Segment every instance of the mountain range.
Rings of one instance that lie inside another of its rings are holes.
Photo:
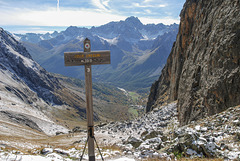
[[[66,133],[75,126],[80,126],[86,119],[86,113],[84,81],[71,78],[64,77],[60,75],[52,74],[48,72],[32,59],[26,48],[6,31],[0,28],[0,122],[8,125],[10,130],[10,125],[17,126],[24,129],[29,128],[33,129],[43,134],[54,135],[60,131]],[[128,119],[134,116],[130,111],[128,113],[129,105],[133,103],[128,96],[115,86],[93,83],[94,110],[94,120],[97,121],[103,120]],[[0,132],[0,135],[7,132],[12,134],[12,132],[7,129]],[[131,108],[131,109],[136,115],[137,109]],[[113,114],[121,114],[121,116],[116,118]]]
[[[72,77],[84,79],[83,67],[64,67],[63,53],[67,51],[83,51],[83,41],[87,36],[91,41],[92,50],[111,50],[111,64],[102,66],[93,66],[93,81],[104,82],[108,82],[118,87],[125,88],[129,90],[148,91],[151,84],[161,72],[162,67],[163,67],[170,52],[173,42],[175,41],[178,30],[178,25],[151,24],[143,25],[137,17],[128,17],[125,21],[113,22],[97,27],[88,28],[84,28],[72,26],[61,32],[55,32],[51,34],[37,34],[31,33],[22,35],[20,34],[14,34],[15,38],[21,41],[35,60],[49,72],[57,73]]]

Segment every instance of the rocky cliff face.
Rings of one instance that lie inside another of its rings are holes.
[[[61,86],[57,79],[48,73],[38,64],[34,61],[32,59],[30,55],[25,48],[21,44],[8,34],[2,29],[0,27],[0,60],[1,64],[0,67],[1,71],[9,71],[15,76],[16,82],[20,82],[24,83],[34,91],[36,91],[37,95],[42,98],[49,103],[62,104],[64,103],[58,98],[54,95],[54,91],[58,89],[61,89]],[[14,89],[10,86],[6,86],[10,92],[14,91]],[[29,100],[30,98],[28,100],[29,103],[33,101],[34,100]],[[8,82],[5,81],[6,85]]]
[[[201,0],[187,0],[180,15],[181,21],[178,35],[166,64],[158,81],[155,82],[152,87],[147,107],[147,111],[164,102],[164,98],[168,97],[169,101],[178,100],[178,108],[179,120],[181,125],[187,124],[191,121],[211,115],[222,111],[232,106],[239,105],[240,103],[240,53],[239,55],[240,47],[240,4],[239,0],[234,0],[230,1],[226,0],[211,0],[207,1]]]

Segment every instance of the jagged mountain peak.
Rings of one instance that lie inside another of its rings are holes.
[[[128,17],[125,21],[127,23],[133,26],[138,27],[142,27],[143,24],[142,23],[138,18],[139,17],[130,16],[132,17]]]
[[[82,28],[75,26],[70,26],[64,31],[67,32],[79,32],[77,31]]]

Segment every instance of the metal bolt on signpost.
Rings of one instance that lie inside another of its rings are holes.
[[[86,106],[87,118],[87,128],[88,133],[87,140],[86,144],[88,143],[88,151],[89,161],[95,161],[95,154],[94,141],[95,141],[99,151],[101,153],[96,141],[94,134],[93,110],[92,86],[92,72],[91,65],[110,64],[110,51],[95,51],[91,52],[91,46],[90,41],[87,37],[84,41],[84,52],[65,52],[64,55],[65,66],[77,66],[84,65],[85,67],[85,84],[86,98],[86,102],[87,108]],[[85,145],[83,153],[81,159],[82,159],[86,147],[87,146]],[[101,155],[102,159],[103,161],[103,159],[102,155]]]

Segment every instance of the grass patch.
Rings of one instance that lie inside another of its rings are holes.
[[[121,151],[120,147],[116,145],[108,145],[110,146],[105,146],[101,147],[100,145],[100,148],[104,150],[108,150],[117,151]]]
[[[135,104],[139,99],[140,97],[140,95],[135,92],[129,92],[129,96],[132,100]]]
[[[132,115],[133,118],[138,117],[139,113],[138,115],[138,110],[136,108],[132,107],[128,109],[129,114]]]

